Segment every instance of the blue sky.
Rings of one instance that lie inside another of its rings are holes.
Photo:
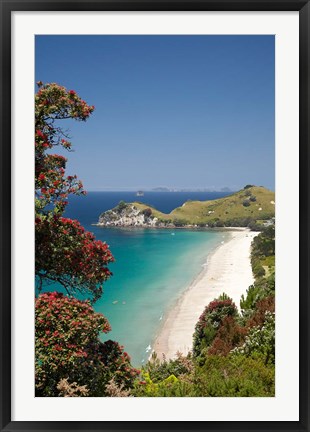
[[[226,186],[236,190],[247,184],[262,185],[274,190],[275,161],[274,128],[274,36],[36,36],[36,81],[55,82],[75,91],[90,104],[97,108],[86,123],[67,121],[61,125],[69,129],[75,151],[69,154],[68,172],[77,174],[87,190],[152,188],[158,186],[193,188],[209,187],[217,189]]]

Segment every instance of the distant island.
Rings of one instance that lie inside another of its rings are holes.
[[[210,187],[190,188],[167,187],[156,187],[152,189],[151,190],[151,191],[156,192],[232,192],[235,190],[229,189],[231,188],[225,186],[225,187],[218,188]]]
[[[220,199],[204,201],[186,201],[181,207],[177,207],[168,214],[162,213],[153,207],[143,203],[139,202],[126,203],[122,201],[113,209],[103,212],[99,217],[97,226],[112,227],[127,227],[182,228],[202,228],[225,227],[248,227],[252,229],[257,229],[261,226],[272,222],[275,215],[275,193],[261,186],[246,185],[242,190]]]

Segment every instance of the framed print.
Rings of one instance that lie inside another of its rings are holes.
[[[1,1],[2,36],[1,253],[1,430],[154,430],[159,429],[250,430],[308,430],[309,391],[308,374],[308,276],[309,6],[308,1],[208,1],[198,2],[15,2]]]

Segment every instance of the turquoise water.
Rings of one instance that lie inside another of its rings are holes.
[[[101,212],[113,207],[121,200],[133,200],[129,192],[103,193],[90,193],[85,199],[74,197],[69,204],[66,216],[80,221],[86,229],[93,232],[97,239],[107,242],[117,262],[108,266],[114,275],[104,284],[104,293],[101,299],[95,303],[94,308],[105,315],[109,320],[112,330],[107,335],[103,335],[102,340],[112,339],[117,341],[123,346],[130,356],[134,365],[138,366],[147,360],[151,352],[152,345],[168,310],[174,305],[177,299],[197,276],[201,271],[209,253],[228,235],[218,231],[206,231],[175,229],[128,229],[104,228],[90,225],[97,221]],[[168,212],[185,201],[185,194],[181,193],[149,193],[149,196],[144,197],[147,203],[154,203],[159,210]],[[206,194],[188,193],[186,199],[207,199]],[[46,287],[47,290],[62,289],[55,285]],[[219,198],[213,193],[212,199]],[[202,312],[205,305],[201,305]]]
[[[104,295],[95,305],[95,309],[103,313],[109,320],[113,330],[102,339],[113,339],[122,344],[130,355],[134,364],[138,365],[147,360],[150,354],[152,345],[167,312],[193,280],[200,272],[208,254],[212,250],[222,241],[225,234],[218,232],[178,230],[122,229],[101,229],[103,234],[99,235],[96,229],[97,237],[106,237],[116,261],[111,267],[114,275],[105,285]],[[109,241],[109,237],[113,237],[113,241]],[[201,305],[202,311],[205,305]]]

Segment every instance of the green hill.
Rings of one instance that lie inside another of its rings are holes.
[[[142,211],[148,208],[152,208],[152,215],[161,221],[166,223],[170,221],[177,226],[189,224],[191,225],[212,226],[248,226],[250,222],[272,219],[275,215],[275,193],[263,187],[251,186],[247,186],[243,189],[226,197],[215,200],[203,201],[188,201],[168,214],[163,213],[148,205],[137,202],[131,203],[136,207]]]

